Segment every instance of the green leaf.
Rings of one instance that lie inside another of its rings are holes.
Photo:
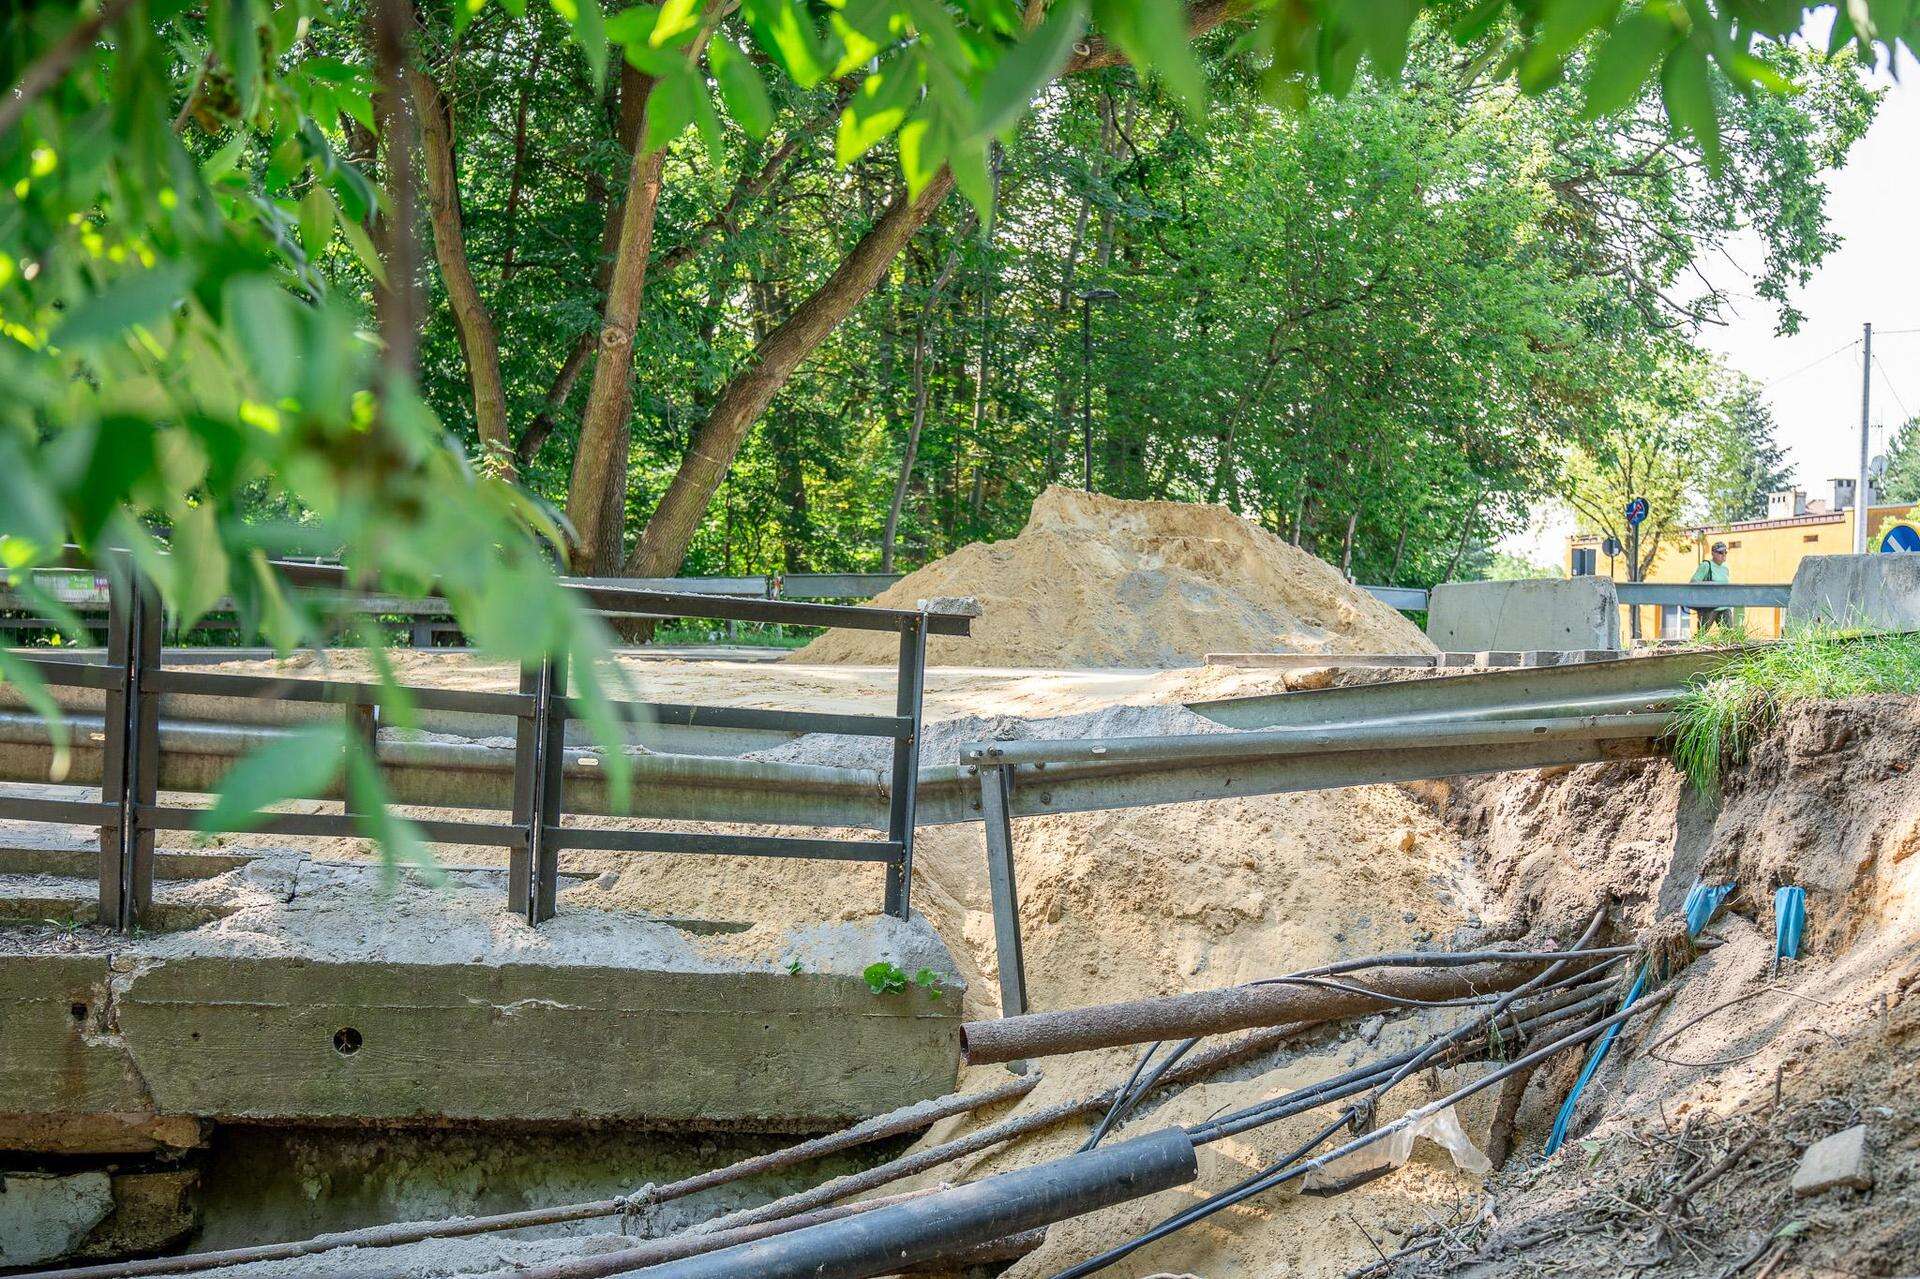
[[[486,0],[452,0],[453,31],[456,36],[460,35],[485,6]]]
[[[334,203],[326,187],[316,181],[304,194],[299,204],[299,225],[302,246],[310,259],[318,257],[324,250],[332,234],[335,215]]]
[[[570,25],[575,41],[580,47],[589,67],[593,81],[597,85],[604,81],[607,58],[607,36],[604,17],[597,0],[550,0],[553,10]]]
[[[1709,78],[1709,63],[1705,52],[1692,42],[1674,49],[1668,56],[1662,74],[1662,95],[1670,119],[1691,134],[1699,145],[1711,170],[1718,172],[1722,157],[1717,110]]]
[[[385,285],[384,264],[363,225],[358,220],[342,218],[337,225],[352,251],[376,282]]]
[[[200,170],[203,179],[211,185],[232,171],[252,139],[248,133],[238,132],[202,164]]]
[[[903,49],[865,78],[841,115],[836,136],[836,162],[843,166],[850,164],[898,129],[918,99],[921,82],[921,61],[912,53]]]
[[[242,119],[250,118],[259,104],[262,87],[262,60],[255,0],[214,0],[208,14],[213,46],[232,77],[232,88]]]
[[[990,225],[993,214],[994,188],[985,144],[977,140],[966,140],[951,148],[946,161],[954,175],[956,185],[977,211],[983,226]]]
[[[287,800],[321,798],[340,774],[346,740],[345,725],[336,721],[303,727],[252,751],[238,760],[221,781],[216,802],[196,819],[196,828],[203,833],[250,830],[262,824],[264,808]]]
[[[1187,10],[1180,0],[1094,0],[1094,23],[1114,41],[1133,64],[1149,71],[1197,120],[1204,111],[1206,95],[1205,78],[1194,53],[1187,26]]]
[[[0,536],[20,539],[41,550],[51,549],[64,541],[62,516],[46,481],[39,475],[28,450],[23,448],[11,430],[0,432]]]
[[[917,199],[945,163],[948,147],[944,129],[938,128],[924,108],[900,127],[898,141],[901,166],[910,199]]]
[[[722,36],[713,40],[709,50],[709,61],[728,111],[737,124],[752,138],[763,138],[769,131],[773,121],[773,110],[765,87],[757,70],[729,39]]]
[[[171,548],[175,566],[175,626],[182,635],[191,629],[228,590],[230,563],[220,536],[215,512],[210,505],[202,504],[188,508],[174,520]]]
[[[53,332],[52,341],[59,347],[86,346],[116,339],[130,327],[151,322],[166,313],[184,297],[193,282],[194,272],[185,262],[173,261],[117,276],[76,307]]]
[[[648,43],[657,48],[663,47],[683,36],[697,30],[700,24],[704,0],[663,0],[658,11],[658,16],[648,38]]]
[[[1791,95],[1801,91],[1801,86],[1762,58],[1747,53],[1735,53],[1727,61],[1724,66],[1728,73],[1747,85],[1756,84],[1774,94]]]
[[[742,12],[756,41],[802,89],[813,87],[825,77],[828,68],[819,35],[796,0],[743,0]]]
[[[1040,26],[1020,42],[1004,52],[988,72],[979,90],[979,115],[975,126],[984,134],[998,134],[1010,129],[1064,66],[1085,27],[1087,12],[1085,0],[1065,0],[1057,4]]]
[[[675,69],[657,80],[647,100],[643,150],[652,151],[665,146],[681,134],[694,119],[696,94],[703,91],[695,82],[694,72],[680,59]]]
[[[228,283],[223,300],[229,327],[244,354],[264,400],[272,402],[294,393],[300,373],[302,354],[295,308],[299,305],[268,275],[252,274],[237,277]]]
[[[907,976],[899,966],[891,961],[880,961],[863,968],[862,976],[872,993],[878,995],[905,990],[908,982]]]
[[[48,781],[55,784],[64,782],[69,773],[71,761],[71,731],[65,716],[42,678],[35,669],[5,648],[0,648],[0,683],[17,689],[30,708],[46,725],[52,750]]]
[[[604,33],[609,43],[630,47],[648,45],[651,33],[660,16],[658,8],[650,4],[637,4],[606,17],[604,24]]]
[[[693,121],[706,147],[710,163],[716,170],[724,166],[726,159],[724,131],[703,78],[690,74]]]
[[[1590,116],[1599,116],[1623,109],[1638,99],[1642,86],[1680,36],[1670,21],[1643,8],[1627,16],[1606,39],[1592,59],[1587,79],[1584,112]]]
[[[355,823],[363,836],[373,841],[382,853],[383,882],[391,891],[399,866],[412,866],[422,871],[430,884],[444,883],[445,876],[430,852],[416,824],[392,812],[384,782],[364,743],[357,740],[346,740],[344,752],[347,788],[354,809]]]

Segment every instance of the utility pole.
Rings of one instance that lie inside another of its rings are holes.
[[[1869,448],[1870,430],[1869,425],[1872,358],[1872,327],[1870,322],[1863,324],[1862,394],[1858,470],[1856,482],[1853,553],[1862,554],[1868,552],[1869,522]]]

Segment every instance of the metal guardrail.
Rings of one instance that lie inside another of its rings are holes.
[[[508,848],[509,907],[536,925],[554,914],[561,848],[812,857],[886,862],[885,909],[905,918],[909,898],[927,635],[967,635],[970,619],[957,615],[655,591],[583,583],[572,586],[590,607],[619,615],[712,617],[899,632],[900,648],[894,715],[835,715],[633,702],[611,703],[623,721],[796,732],[832,732],[892,739],[884,839],[821,839],[568,828],[566,723],[581,716],[581,704],[569,697],[565,662],[554,658],[524,670],[516,694],[410,686],[397,690],[420,707],[442,712],[507,716],[516,724],[511,752],[484,747],[492,773],[511,772],[510,822],[434,821],[416,823],[429,841]],[[87,743],[75,750],[75,782],[98,784],[98,802],[0,796],[0,819],[100,825],[100,918],[123,932],[140,924],[152,907],[155,831],[201,829],[206,810],[160,804],[159,792],[210,792],[245,749],[283,734],[282,729],[195,725],[162,730],[162,699],[209,697],[339,706],[378,764],[394,760],[434,770],[446,764],[426,742],[383,752],[377,738],[379,702],[392,690],[369,684],[167,669],[162,662],[160,601],[154,587],[123,557],[108,575],[107,646],[104,663],[22,657],[49,686],[100,691],[103,710],[97,724],[81,724]],[[15,781],[47,777],[52,758],[51,729],[31,715],[0,714],[0,741],[14,747],[6,774]],[[248,829],[293,836],[366,835],[349,802],[342,813],[271,814]],[[344,569],[284,562],[275,566],[291,584],[345,592]],[[421,788],[394,787],[396,803],[434,803]],[[725,822],[725,815],[691,811],[672,815]],[[501,807],[497,786],[477,807]],[[808,824],[808,815],[775,818],[781,824]]]
[[[582,587],[748,599],[834,601],[871,599],[902,579],[902,574],[848,572],[658,578],[567,578]],[[412,647],[433,647],[439,639],[459,639],[461,632],[444,600],[372,596],[359,600],[338,600],[341,611],[406,619]],[[106,575],[67,570],[44,573],[50,592],[84,619],[98,619],[104,631],[108,589]],[[24,635],[54,630],[50,622],[33,614],[18,596],[0,589],[0,634],[17,642]],[[1428,607],[1428,592],[1419,588],[1361,585],[1362,589],[1401,611],[1422,611]],[[229,604],[216,605],[195,629],[209,634],[236,633],[242,629]],[[332,565],[300,563],[300,567],[327,569]],[[59,577],[67,578],[73,585],[60,585]]]
[[[1622,605],[1650,605],[1704,608],[1761,607],[1787,608],[1791,591],[1791,584],[1719,583],[1700,582],[1692,583],[1618,582],[1615,590]]]
[[[1421,588],[1367,585],[1362,584],[1357,587],[1397,610],[1408,612],[1426,611],[1429,606],[1429,592]]]
[[[1080,808],[1089,792],[1102,792],[1111,807],[1193,801],[1384,782],[1405,782],[1468,774],[1632,758],[1655,754],[1667,717],[1656,710],[1518,718],[1442,716],[1172,737],[1093,740],[1031,740],[981,744],[970,752],[979,787],[1000,980],[1002,1016],[1020,1015],[1028,1010],[1012,839],[1012,817]]]

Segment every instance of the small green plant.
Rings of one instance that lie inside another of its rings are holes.
[[[1734,655],[1726,664],[1694,682],[1676,701],[1670,738],[1673,760],[1698,790],[1716,788],[1726,769],[1745,761],[1755,742],[1778,721],[1784,708],[1795,701],[1849,698],[1881,693],[1920,694],[1920,634],[1867,635],[1811,628],[1790,633],[1779,641]]]
[[[791,975],[799,975],[802,971],[803,966],[801,960],[797,958],[791,958],[786,965],[786,971]]]
[[[863,977],[872,992],[877,995],[905,991],[910,983],[926,990],[933,999],[941,999],[943,995],[937,974],[929,968],[921,968],[909,978],[903,969],[891,961],[879,961],[863,969]]]

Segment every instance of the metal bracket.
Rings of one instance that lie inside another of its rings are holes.
[[[155,588],[136,571],[130,556],[117,556],[110,575],[107,665],[122,669],[125,678],[105,695],[102,802],[115,808],[115,819],[100,828],[100,923],[125,934],[142,922],[151,909],[154,833],[141,819],[142,808],[152,808],[157,798],[159,751],[157,696],[144,688],[146,671],[160,667],[163,620]]]
[[[511,850],[509,868],[509,909],[536,925],[553,917],[556,909],[559,851],[549,832],[559,825],[563,811],[567,672],[564,658],[550,658],[522,668],[520,691],[535,698],[531,714],[520,717],[516,727],[513,822],[527,832],[524,843]]]
[[[888,839],[900,843],[900,853],[888,870],[884,907],[887,913],[903,919],[909,917],[913,844],[917,810],[917,790],[926,658],[927,618],[923,612],[902,623],[896,697],[896,715],[911,721],[910,737],[895,738],[889,799]]]
[[[1003,1018],[1028,1012],[1027,994],[1011,825],[1013,780],[1011,765],[1000,762],[991,750],[976,755],[981,792],[981,811],[985,832],[986,852]]]

